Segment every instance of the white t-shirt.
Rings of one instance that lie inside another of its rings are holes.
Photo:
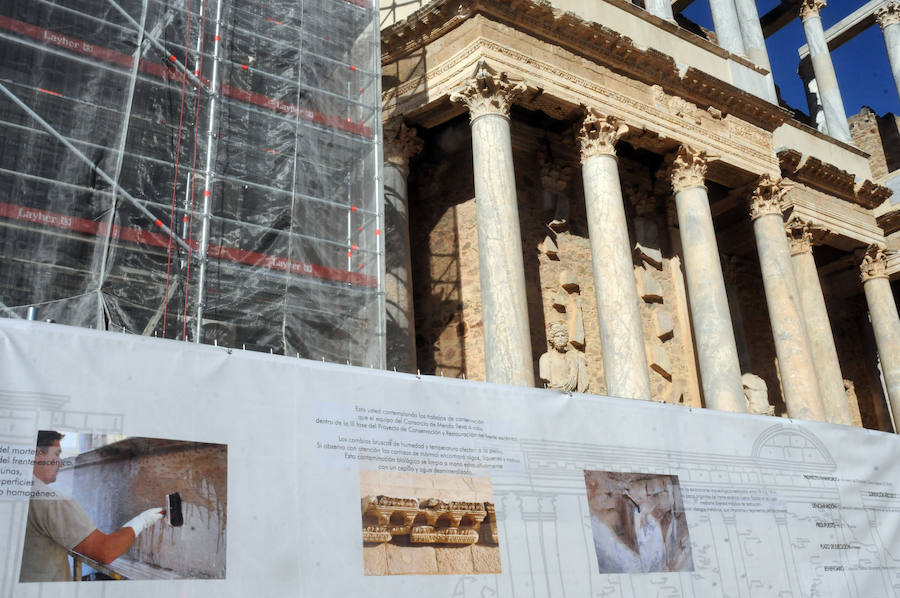
[[[82,508],[75,500],[34,477],[28,514],[19,582],[69,581],[73,579],[66,552],[81,542],[97,528]]]

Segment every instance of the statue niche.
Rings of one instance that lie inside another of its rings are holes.
[[[552,322],[548,328],[548,336],[549,350],[540,357],[539,364],[539,376],[546,384],[546,388],[562,390],[568,392],[572,391],[585,392],[590,384],[584,355],[579,351],[569,349],[569,334],[566,325],[562,322]]]

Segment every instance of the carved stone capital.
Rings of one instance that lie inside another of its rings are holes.
[[[615,156],[615,144],[629,129],[627,125],[614,116],[605,115],[592,108],[588,108],[580,130],[576,136],[580,146],[582,163],[596,155],[606,155]]]
[[[785,224],[785,231],[789,242],[791,255],[796,255],[812,252],[812,248],[817,242],[814,237],[814,233],[817,235],[824,231],[822,228],[811,224],[797,217],[793,217]]]
[[[800,16],[803,21],[811,17],[818,16],[820,10],[826,6],[826,0],[801,0],[800,5]]]
[[[423,145],[423,141],[418,137],[416,129],[407,127],[404,123],[400,122],[399,125],[389,128],[385,130],[384,149],[384,160],[389,163],[398,165],[407,169],[411,157],[421,152]]]
[[[875,12],[875,16],[879,26],[883,29],[891,25],[900,23],[900,2],[895,0],[884,5]]]
[[[697,150],[683,145],[679,149],[670,168],[670,177],[673,190],[676,194],[689,187],[704,187],[708,166],[706,152]]]
[[[485,63],[480,62],[474,77],[470,80],[459,90],[450,95],[450,102],[467,105],[470,115],[470,122],[481,116],[493,114],[508,118],[510,109],[515,100],[526,91],[527,87],[524,82],[511,82],[505,72],[495,74],[490,71]]]
[[[883,248],[876,245],[870,245],[867,249],[860,266],[862,283],[865,283],[872,279],[888,277],[887,270],[887,258]]]
[[[789,189],[784,185],[780,179],[776,179],[768,175],[762,175],[759,180],[756,188],[753,192],[750,199],[750,212],[751,220],[754,220],[762,216],[771,214],[780,216],[782,215],[781,200]]]

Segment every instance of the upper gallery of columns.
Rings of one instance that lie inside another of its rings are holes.
[[[631,128],[629,144],[663,156],[684,143],[711,155],[709,180],[732,188],[763,174],[789,176],[775,151],[785,148],[807,172],[814,163],[851,180],[850,189],[838,196],[868,208],[884,200],[883,192],[872,183],[866,153],[828,137],[793,119],[791,113],[729,84],[728,62],[731,56],[707,41],[621,0],[599,0],[585,5],[592,14],[575,15],[538,0],[458,0],[436,0],[383,31],[384,103],[385,119],[400,114],[422,129],[429,129],[464,113],[472,102],[482,102],[486,110],[502,108],[484,101],[486,90],[501,82],[484,78],[481,89],[469,80],[482,60],[496,72],[507,72],[510,79],[528,84],[511,103],[533,112],[540,112],[557,121],[576,123],[583,117],[582,105],[598,106]],[[451,103],[449,97],[474,84],[467,102]],[[669,40],[669,55],[648,43],[657,38]],[[594,19],[614,10],[602,24]],[[480,108],[469,110],[474,118]],[[676,57],[684,49],[684,61]]]

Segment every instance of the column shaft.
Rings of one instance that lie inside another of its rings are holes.
[[[837,139],[848,143],[852,142],[846,115],[832,61],[825,37],[819,9],[825,5],[824,0],[802,0],[801,9],[801,16],[810,54],[810,59],[814,72],[819,94],[819,98],[822,104],[829,135]]]
[[[384,149],[385,159],[383,172],[385,207],[385,306],[387,327],[386,334],[386,360],[387,368],[411,373],[416,371],[416,357],[411,265],[411,254],[409,230],[408,193],[409,158],[421,150],[421,141],[416,137],[415,132],[402,124],[385,140]]]
[[[760,22],[755,0],[734,0],[743,42],[747,55],[753,63],[768,70],[769,74],[765,78],[764,97],[773,103],[777,103],[777,97],[772,70]]]
[[[779,203],[783,190],[765,176],[755,194],[751,210],[753,225],[769,316],[778,362],[782,389],[789,416],[799,419],[825,421],[825,413],[819,393],[818,382],[803,314],[801,310],[800,297],[794,274]]]
[[[410,242],[409,235],[407,201],[407,173],[401,165],[386,163],[384,169],[384,190],[386,214],[385,225],[386,266],[385,287],[385,304],[387,324],[386,361],[388,369],[415,373],[416,368],[415,335],[413,311]]]
[[[881,27],[897,92],[900,96],[900,2],[895,1],[886,5],[877,11],[876,15],[878,22]]]
[[[810,118],[816,129],[823,133],[828,133],[823,110],[819,96],[818,88],[817,84],[809,57],[801,60],[798,70],[798,74],[803,82]]]
[[[794,237],[791,259],[799,293],[802,310],[810,343],[813,361],[827,421],[844,425],[852,425],[852,418],[847,399],[831,326],[812,250],[809,239]],[[800,232],[805,237],[809,232]]]
[[[737,11],[733,0],[710,0],[709,5],[716,35],[719,46],[734,54],[741,55],[746,55]]]
[[[620,397],[650,400],[651,390],[631,250],[616,158],[613,153],[615,140],[626,130],[618,125],[617,121],[590,113],[579,135],[582,146],[582,169],[588,227],[591,247],[593,276],[596,296],[607,395]]]
[[[527,90],[524,83],[512,83],[505,73],[496,74],[482,61],[478,66],[474,77],[459,91],[450,95],[451,101],[468,106],[471,119],[474,179],[484,338],[486,381],[532,387],[535,381],[529,325],[523,256],[510,130],[509,110],[514,100]]]
[[[673,182],[680,233],[684,257],[689,299],[706,407],[728,411],[747,412],[735,340],[706,188],[702,184],[705,173],[705,156],[682,149],[674,165],[676,178],[680,169],[691,168],[703,171],[687,177],[687,181]],[[702,161],[702,169],[695,165]]]
[[[674,16],[670,0],[645,0],[644,4],[647,11],[656,16],[674,22]]]
[[[900,319],[886,272],[886,260],[881,249],[870,249],[863,263],[863,285],[882,370],[887,387],[888,395],[893,416],[894,430],[900,430]]]
[[[509,119],[495,114],[486,114],[475,119],[472,123],[474,174],[485,349],[486,377],[488,381],[527,386],[534,384],[522,246],[515,183]]]

